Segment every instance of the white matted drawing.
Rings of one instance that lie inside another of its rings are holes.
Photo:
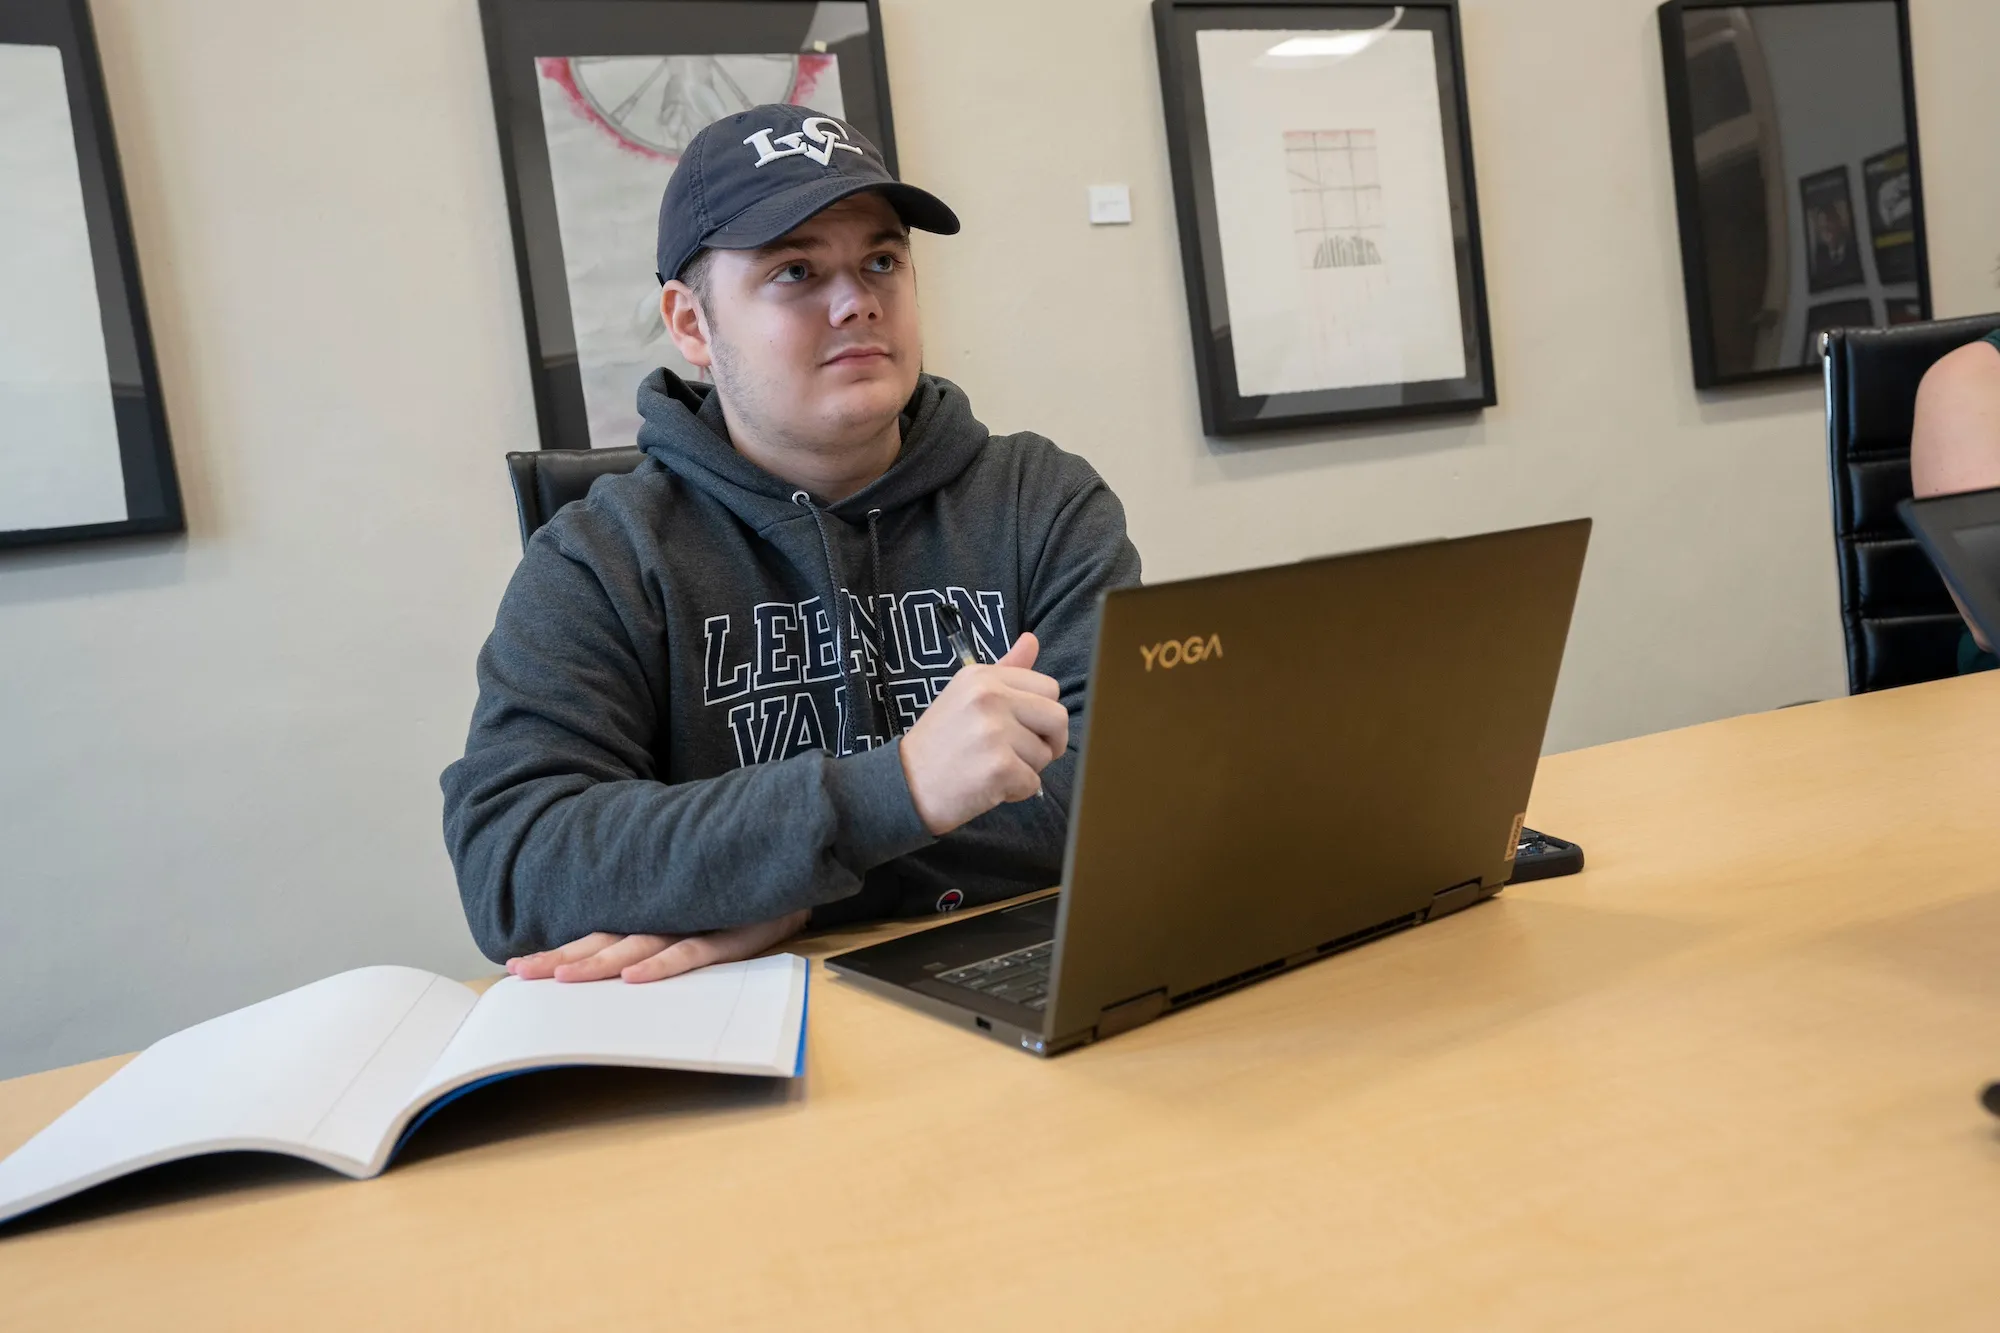
[[[1315,31],[1203,29],[1195,34],[1208,143],[1233,149],[1209,155],[1238,394],[1250,396],[1460,379],[1467,371],[1434,42],[1428,30]]]
[[[691,378],[696,373],[679,357],[660,320],[654,263],[660,198],[686,144],[698,130],[721,117],[767,102],[797,103],[845,119],[836,56],[796,54],[542,57],[535,61],[541,108],[591,447],[632,446],[639,424],[635,395],[641,379],[659,365]]]
[[[56,45],[0,44],[0,532],[22,532],[126,521],[129,515],[107,353],[62,52]]]
[[[1383,232],[1380,188],[1374,130],[1338,130],[1334,131],[1290,131],[1285,134],[1286,166],[1294,210],[1294,232],[1300,266],[1307,269],[1369,266],[1383,263]]]

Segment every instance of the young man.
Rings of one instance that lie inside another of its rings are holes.
[[[1140,578],[1119,502],[1087,463],[1033,434],[991,437],[956,386],[923,372],[907,227],[955,234],[959,221],[936,197],[892,178],[875,147],[842,121],[775,104],[717,121],[691,142],[662,200],[658,253],[663,318],[682,354],[713,386],[655,371],[639,388],[644,462],[558,513],[531,541],[477,664],[480,692],[464,757],[444,772],[445,830],[468,920],[481,949],[517,976],[644,981],[758,953],[810,923],[954,909],[1053,884],[1060,875],[1079,719],[1099,593]]]
[[[2000,487],[2000,331],[1955,350],[1935,363],[1920,382],[1912,436],[1911,463],[1914,492],[1919,497]],[[1995,668],[1994,645],[1985,644],[1968,625],[1958,648],[1959,674]]]

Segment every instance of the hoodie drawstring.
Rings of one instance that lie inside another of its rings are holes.
[[[870,509],[867,514],[870,555],[869,584],[870,605],[876,608],[879,614],[885,592],[882,576],[881,550],[879,532],[882,509]],[[904,730],[893,708],[888,708],[885,719],[889,733],[893,736],[901,736]]]
[[[883,719],[872,695],[865,670],[860,673],[858,691],[850,667],[845,629],[848,609],[839,600],[844,579],[825,524],[825,514],[806,490],[798,489],[790,498],[811,515],[820,541],[828,584],[827,607],[834,631],[842,682],[850,701],[841,718],[836,745],[836,755],[853,753],[850,743],[854,730],[854,718],[864,698],[872,721],[885,721],[887,730],[893,735],[902,734],[892,715]],[[880,553],[876,530],[880,509],[869,512],[871,556],[871,597],[879,597]]]

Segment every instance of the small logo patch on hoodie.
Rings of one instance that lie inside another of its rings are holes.
[[[963,893],[957,889],[949,889],[943,893],[937,901],[935,909],[938,913],[950,913],[963,904]]]

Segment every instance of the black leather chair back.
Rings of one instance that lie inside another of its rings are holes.
[[[1917,389],[1925,372],[1945,354],[2000,327],[2000,314],[1883,328],[1833,330],[1824,339],[1831,492],[1850,694],[1882,689],[1953,675],[1963,625],[1944,584],[1895,511],[1896,503],[1912,495],[1910,448]]]
[[[645,455],[637,448],[546,450],[507,453],[506,458],[514,489],[524,551],[533,533],[566,504],[584,497],[598,477],[628,473],[637,467]]]

